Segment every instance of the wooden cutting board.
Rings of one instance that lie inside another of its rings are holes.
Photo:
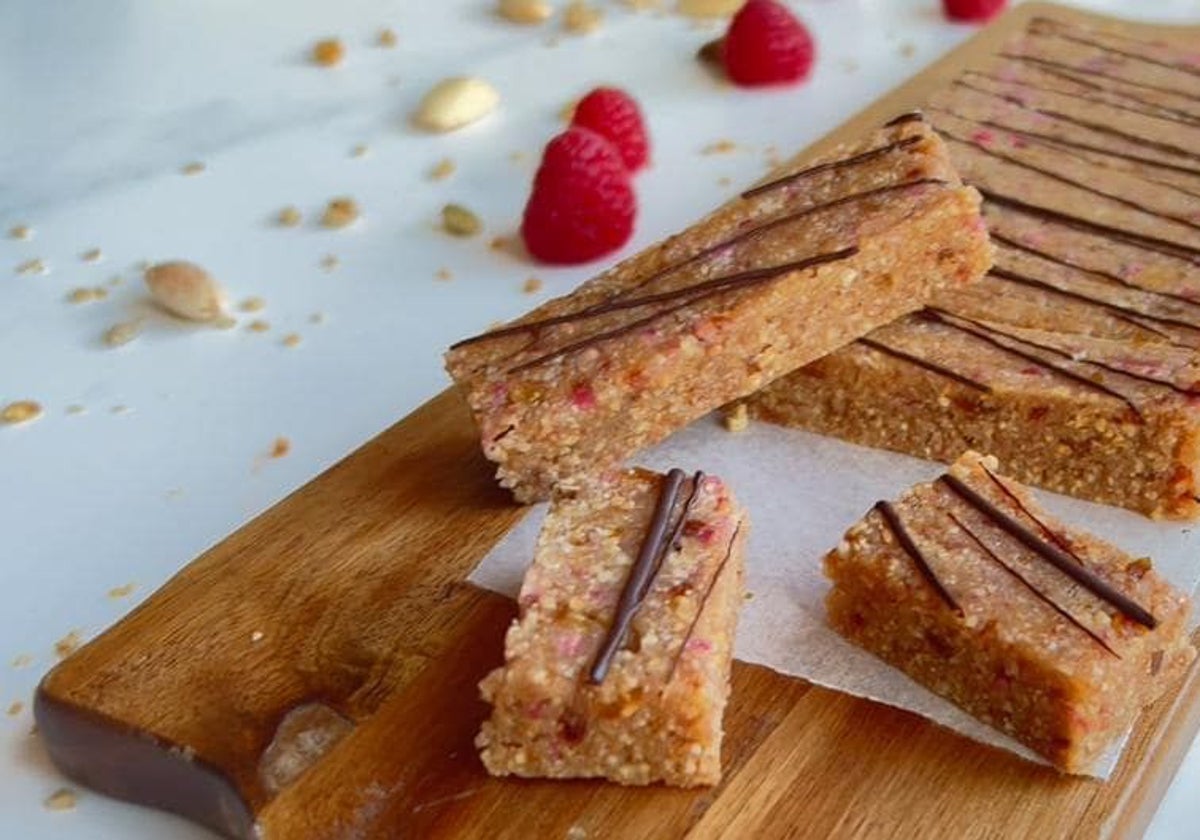
[[[494,484],[463,405],[447,391],[190,564],[129,616],[51,671],[38,689],[35,716],[50,754],[67,776],[114,796],[175,811],[234,838],[250,838],[257,827],[268,840],[395,837],[445,838],[840,837],[1136,837],[1143,830],[1200,724],[1197,668],[1140,719],[1119,768],[1109,783],[1071,778],[961,738],[914,715],[819,688],[757,666],[735,665],[721,787],[709,790],[630,789],[602,783],[499,780],[487,777],[471,744],[485,711],[475,683],[500,660],[503,633],[515,610],[510,601],[467,585],[462,579],[522,513]],[[813,152],[866,130],[920,103],[929,93],[1039,14],[1145,35],[1200,38],[1200,27],[1170,29],[1124,24],[1042,3],[1022,6],[818,143]]]

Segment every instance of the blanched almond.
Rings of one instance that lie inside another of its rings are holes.
[[[498,92],[486,81],[473,77],[453,77],[442,80],[425,95],[413,116],[414,123],[427,130],[437,132],[453,131],[480,120],[496,108],[500,98]]]
[[[145,273],[145,281],[155,302],[169,312],[182,318],[198,321],[210,321],[220,316],[224,309],[224,295],[219,285],[202,267],[186,261],[171,261],[151,266]]]

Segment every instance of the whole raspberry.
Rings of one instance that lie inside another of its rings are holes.
[[[625,92],[615,88],[601,87],[593,90],[579,101],[572,118],[572,125],[589,129],[610,140],[618,149],[629,171],[633,172],[644,166],[648,158],[648,138],[641,112],[635,100]]]
[[[723,62],[729,78],[737,85],[752,86],[796,82],[808,77],[814,61],[815,47],[809,30],[784,6],[775,0],[748,0],[733,18],[724,39]]]
[[[1007,4],[1007,0],[943,0],[943,8],[947,18],[954,21],[967,22],[983,22],[989,20],[1003,10]]]
[[[533,256],[547,263],[574,264],[594,260],[624,245],[632,235],[636,211],[636,200],[629,174],[618,150],[605,138],[588,129],[572,127],[550,141],[544,152],[523,217],[521,232],[526,247]]]

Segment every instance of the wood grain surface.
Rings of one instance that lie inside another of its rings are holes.
[[[515,610],[511,601],[467,585],[462,579],[522,513],[494,483],[461,400],[447,391],[190,564],[134,612],[51,671],[39,687],[34,711],[51,757],[69,777],[115,796],[179,812],[230,837],[275,840],[342,838],[942,837],[949,838],[1137,837],[1144,828],[1200,723],[1196,669],[1140,719],[1119,767],[1109,783],[1067,777],[959,737],[912,714],[815,687],[757,666],[735,664],[721,787],[697,791],[622,787],[604,783],[501,780],[487,777],[472,745],[484,712],[475,683],[500,660],[503,633]],[[1100,23],[1100,18],[1036,2],[1023,6],[814,146],[814,153],[919,103],[974,55],[985,53],[1037,14]],[[1200,29],[1128,28],[1196,37]]]

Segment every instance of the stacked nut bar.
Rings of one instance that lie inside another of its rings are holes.
[[[1195,657],[1184,630],[1191,603],[1154,571],[1148,558],[1134,558],[1087,534],[1071,530],[1040,510],[1023,487],[996,474],[996,460],[967,452],[939,480],[912,488],[894,503],[880,502],[847,532],[841,544],[825,557],[825,568],[834,585],[826,600],[831,624],[839,632],[984,721],[1007,732],[1066,772],[1085,772],[1099,756]]]
[[[749,400],[750,415],[947,462],[970,447],[997,455],[1016,478],[1057,491],[1172,519],[1200,516],[1200,187],[1200,71],[1184,50],[1037,18],[1026,34],[934,96],[925,112],[946,141],[964,180],[979,188],[996,253],[996,265],[982,283],[939,293],[932,304],[776,382]]]
[[[558,777],[602,777],[625,784],[666,783],[683,786],[712,784],[719,780],[723,712],[728,696],[734,630],[743,594],[743,548],[748,526],[744,513],[719,478],[673,470],[667,476],[635,470],[606,475],[553,502],[539,538],[535,558],[519,593],[520,614],[506,635],[504,666],[491,673],[480,686],[493,711],[477,739],[485,765],[492,774]]]
[[[751,393],[772,380],[927,302],[935,290],[974,282],[990,264],[991,254],[974,190],[963,187],[938,137],[923,122],[904,119],[801,169],[791,167],[690,227],[505,327],[457,343],[446,356],[447,367],[468,402],[480,431],[485,455],[498,464],[499,479],[522,502],[545,498],[555,485],[619,466],[626,458],[726,402]]]

